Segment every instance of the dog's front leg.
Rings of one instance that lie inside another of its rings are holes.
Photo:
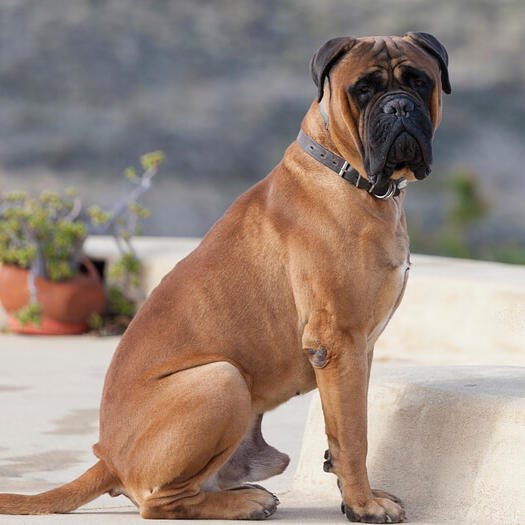
[[[367,397],[370,361],[365,335],[357,335],[328,321],[332,316],[323,315],[321,319],[313,319],[307,324],[303,336],[303,347],[314,369],[321,398],[330,453],[331,466],[330,470],[336,474],[339,480],[344,503],[343,508],[347,517],[351,521],[374,523],[398,523],[404,520],[404,510],[388,498],[374,497],[369,484],[366,466],[367,444]]]

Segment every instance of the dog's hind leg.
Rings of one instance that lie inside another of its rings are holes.
[[[263,413],[255,417],[250,428],[234,453],[213,478],[218,488],[229,488],[237,486],[243,483],[263,480],[281,473],[286,469],[290,460],[289,456],[272,447],[263,439],[261,426]]]
[[[142,430],[136,434],[125,455],[119,458],[117,469],[125,491],[137,504],[143,518],[253,519],[263,519],[276,511],[277,499],[265,490],[253,487],[237,490],[208,492],[202,489],[203,482],[219,470],[237,448],[251,421],[251,396],[245,380],[237,368],[227,362],[216,362],[177,372],[161,380],[144,395],[139,424]]]
[[[181,499],[174,497],[173,492],[177,492],[180,487],[168,485],[158,492],[154,499],[150,499],[140,507],[142,517],[148,519],[187,519],[262,520],[272,515],[275,511],[279,502],[276,497],[266,490],[255,487],[251,487],[213,492],[200,492],[194,496]]]

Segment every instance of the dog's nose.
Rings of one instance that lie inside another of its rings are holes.
[[[398,98],[392,99],[386,102],[383,108],[384,113],[396,115],[399,117],[404,117],[409,116],[410,112],[414,110],[414,105],[408,98],[404,97],[400,97]]]

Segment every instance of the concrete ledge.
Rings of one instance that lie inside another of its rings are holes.
[[[525,522],[525,481],[523,475],[525,466],[525,368],[515,367],[409,367],[379,365],[373,373],[369,399],[369,446],[368,465],[372,486],[392,492],[405,501],[409,522],[426,522],[518,525]],[[298,468],[292,488],[296,492],[313,494],[336,505],[340,499],[334,475],[322,472],[323,453],[327,446],[319,396],[316,392],[311,404]]]
[[[525,266],[514,265],[419,255],[414,255],[405,295],[398,310],[377,342],[375,359],[387,359],[392,358],[427,364],[456,364],[460,365],[483,364],[516,365],[525,366]]]
[[[144,237],[138,237],[133,240],[133,245],[143,263],[143,289],[147,295],[175,265],[178,261],[185,257],[199,245],[201,239],[193,238]],[[113,238],[108,236],[93,236],[88,238],[85,244],[86,254],[90,257],[111,262],[117,260],[120,256]]]

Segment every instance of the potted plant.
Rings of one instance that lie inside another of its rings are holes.
[[[143,172],[140,176],[132,169],[126,170],[126,175],[136,187],[108,212],[95,205],[84,211],[81,200],[75,189],[66,190],[63,196],[46,191],[35,199],[22,192],[12,192],[0,196],[0,300],[6,311],[10,328],[16,332],[39,334],[73,334],[85,332],[90,324],[100,329],[103,313],[109,310],[110,315],[123,314],[129,319],[134,313],[139,285],[140,264],[131,243],[131,236],[139,231],[139,219],[150,213],[135,201],[151,186],[151,181],[163,159],[162,152],[152,152],[141,157]],[[88,234],[113,234],[122,257],[107,272],[114,283],[106,288],[96,268],[83,252],[83,245]]]

